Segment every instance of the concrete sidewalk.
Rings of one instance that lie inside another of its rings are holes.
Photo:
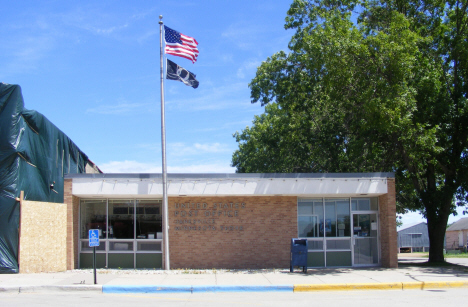
[[[204,291],[217,292],[248,291],[288,291],[358,290],[381,289],[396,289],[400,290],[457,287],[468,287],[468,258],[451,258],[447,260],[454,266],[432,267],[419,266],[411,264],[427,261],[427,258],[399,258],[400,265],[399,269],[368,268],[309,269],[306,275],[299,270],[291,274],[288,269],[264,270],[172,270],[168,272],[161,270],[97,270],[97,285],[94,285],[93,270],[76,270],[57,273],[15,274],[0,274],[0,292],[16,292],[67,291],[94,291],[106,293],[138,293],[161,292],[200,292]]]

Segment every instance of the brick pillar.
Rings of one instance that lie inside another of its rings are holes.
[[[379,197],[380,219],[380,232],[381,254],[382,266],[389,268],[398,268],[397,241],[396,218],[396,206],[395,183],[395,178],[387,178],[387,194],[383,195]]]
[[[79,198],[72,195],[72,179],[64,179],[64,203],[67,204],[67,248],[67,270],[78,268],[78,246],[79,242],[78,238],[79,226],[78,224],[79,220]]]

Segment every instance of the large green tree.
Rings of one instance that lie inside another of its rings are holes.
[[[443,245],[448,216],[454,213],[457,205],[467,205],[468,161],[467,156],[468,134],[468,1],[416,0],[313,1],[295,0],[288,11],[285,28],[296,30],[289,44],[290,53],[278,52],[262,63],[250,85],[252,101],[265,105],[265,114],[255,117],[253,125],[234,135],[240,147],[233,153],[232,164],[240,172],[344,172],[389,171],[396,172],[397,199],[400,210],[420,210],[427,218],[430,243],[429,262],[444,262]]]

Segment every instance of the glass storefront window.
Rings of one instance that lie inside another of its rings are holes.
[[[355,214],[353,220],[353,222],[354,236],[363,237],[376,237],[377,235],[377,221],[376,214]]]
[[[308,249],[311,250],[323,250],[323,246],[324,242],[323,239],[319,239],[321,240],[308,240]]]
[[[80,239],[88,239],[88,233],[89,229],[99,229],[99,238],[106,238],[106,228],[107,224],[106,213],[106,200],[81,200],[80,214],[81,218],[80,235]]]
[[[378,211],[378,200],[377,196],[372,198],[354,198],[351,200],[352,210],[355,211]]]
[[[323,222],[323,205],[322,200],[301,200],[298,204],[298,231],[299,237],[323,237],[323,227],[319,227]]]
[[[337,219],[337,237],[350,237],[351,235],[350,214],[350,212],[349,201],[347,200],[343,201],[337,201],[336,203]]]
[[[374,213],[370,214],[359,214],[353,214],[353,224],[354,246],[354,264],[359,265],[369,265],[378,264],[379,260],[378,243],[378,227],[377,214]]]
[[[375,265],[379,263],[378,244],[378,223],[377,219],[378,203],[378,197],[367,198],[361,197],[357,198],[335,198],[313,199],[298,199],[298,236],[308,238],[308,266],[315,267],[351,266],[356,265]]]
[[[109,251],[118,251],[120,252],[133,251],[134,247],[134,242],[132,241],[118,242],[120,241],[110,241],[109,244]]]
[[[325,204],[325,215],[326,217],[324,225],[325,232],[327,237],[336,237],[336,217],[335,202],[333,201],[326,201]]]
[[[107,200],[81,200],[80,213],[81,218],[80,239],[88,239],[88,229],[99,229],[100,239],[162,239],[162,229],[161,200],[122,200],[109,200],[107,209]]]
[[[316,216],[299,216],[298,219],[299,233],[299,237],[318,237],[319,235],[319,228],[318,230],[319,225]]]
[[[347,250],[351,249],[350,243],[351,245],[351,243],[349,239],[344,240],[340,239],[328,239],[326,245],[327,243],[327,250]]]
[[[371,201],[370,206],[372,211],[378,211],[378,198],[376,197],[374,197],[370,199],[370,203]]]
[[[325,199],[325,227],[326,237],[350,237],[351,233],[349,199]]]
[[[138,200],[136,206],[136,233],[137,239],[155,239],[162,238],[162,225],[161,204],[161,200]]]
[[[108,239],[135,239],[134,232],[135,229],[134,224],[135,221],[134,216],[134,200],[109,200],[109,218],[108,216],[109,224],[109,230]]]
[[[80,229],[79,233],[80,241],[79,250],[80,254],[79,263],[80,269],[93,266],[92,254],[93,248],[89,247],[88,234],[88,229],[100,229],[100,244],[96,249],[97,268],[158,268],[162,267],[162,235],[161,200],[141,199],[143,200],[127,199],[118,200],[114,199],[80,199]]]

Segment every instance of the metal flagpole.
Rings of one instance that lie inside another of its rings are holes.
[[[160,71],[161,79],[160,83],[161,87],[161,131],[162,153],[162,175],[163,195],[163,199],[162,203],[163,207],[163,242],[164,264],[164,270],[170,270],[169,245],[169,236],[168,229],[169,231],[168,216],[168,207],[167,184],[167,169],[166,160],[165,119],[164,87],[163,54],[163,39],[162,35],[163,31],[163,26],[162,15],[159,16],[160,20],[159,22],[160,28]]]

